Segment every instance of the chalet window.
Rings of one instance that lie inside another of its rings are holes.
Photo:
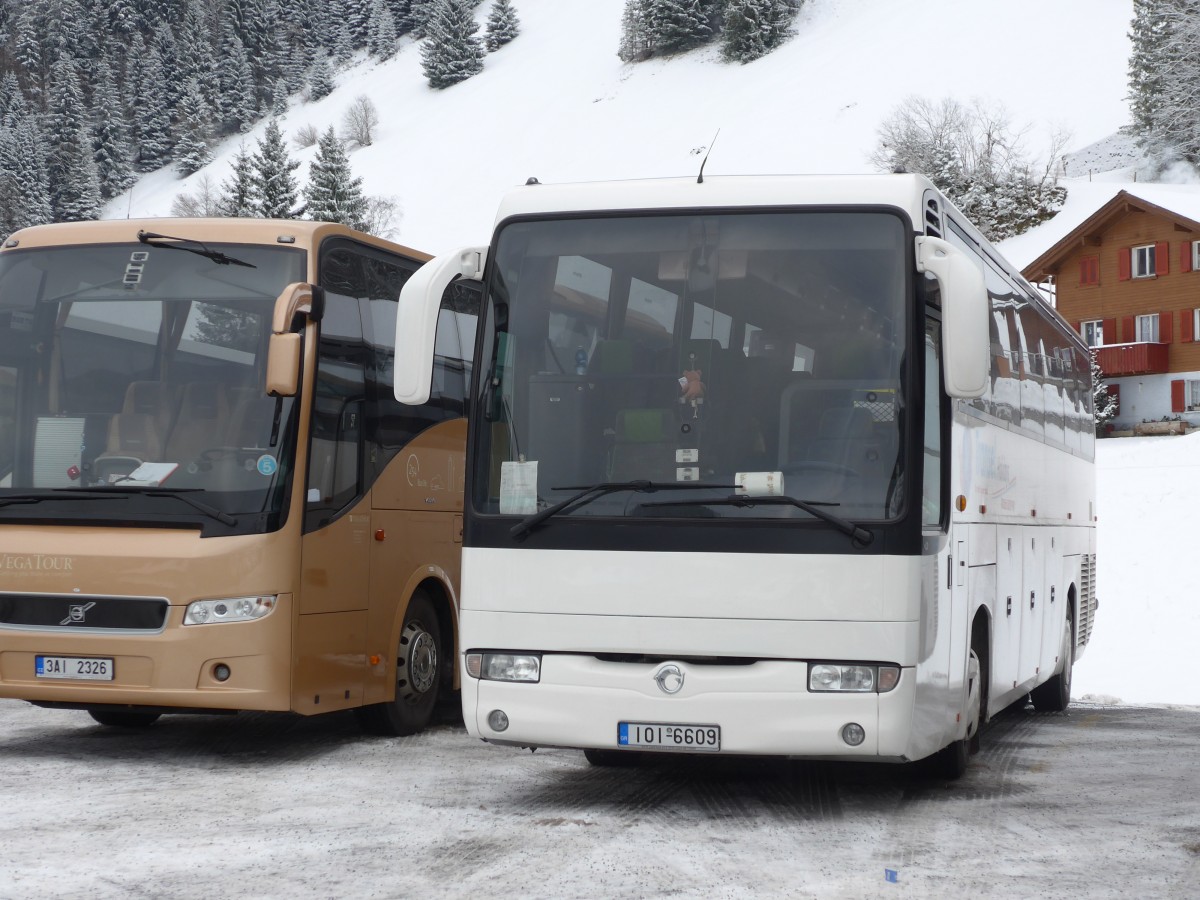
[[[1200,271],[1200,241],[1194,241],[1190,243],[1191,271]]]
[[[1195,411],[1200,410],[1200,380],[1188,380],[1186,383],[1186,405],[1187,411]]]
[[[1080,285],[1095,285],[1099,284],[1099,260],[1098,256],[1088,256],[1080,259]]]
[[[1156,248],[1155,244],[1151,244],[1132,248],[1133,278],[1153,277],[1156,273]]]
[[[1200,341],[1200,308],[1192,310],[1191,314],[1192,324],[1192,335],[1191,340]]]
[[[1094,347],[1103,345],[1103,320],[1081,321],[1081,334],[1086,344],[1090,347]],[[1195,311],[1200,315],[1200,310]]]
[[[1135,326],[1135,340],[1141,342],[1159,342],[1159,314],[1137,316]]]

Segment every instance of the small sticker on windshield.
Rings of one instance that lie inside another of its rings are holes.
[[[257,459],[256,468],[260,474],[267,476],[273,475],[277,470],[278,466],[277,461],[272,455],[264,454]]]

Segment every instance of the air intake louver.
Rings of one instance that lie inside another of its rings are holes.
[[[935,195],[927,192],[925,199],[925,221],[924,226],[926,235],[940,238],[944,236],[940,203]]]

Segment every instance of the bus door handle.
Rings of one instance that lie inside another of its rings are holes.
[[[1007,596],[1006,613],[1007,617],[1011,617],[1012,613],[1012,595]]]
[[[1055,586],[1051,586],[1050,599],[1052,605],[1055,601]]]
[[[1035,592],[1031,590],[1030,595],[1030,609],[1033,610],[1035,606]]]

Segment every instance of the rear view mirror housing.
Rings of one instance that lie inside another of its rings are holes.
[[[916,237],[916,264],[918,272],[934,274],[940,284],[942,296],[942,363],[945,390],[949,396],[959,399],[973,399],[982,396],[987,388],[990,364],[990,301],[983,274],[973,260],[963,251],[942,239],[926,236]]]
[[[319,287],[308,283],[298,282],[288,285],[278,296],[274,306],[267,362],[266,391],[269,396],[284,397],[294,396],[299,388],[301,351],[302,340],[298,328],[302,328],[305,321],[320,321],[324,311],[324,291]],[[297,323],[297,317],[301,317],[301,322]]]

